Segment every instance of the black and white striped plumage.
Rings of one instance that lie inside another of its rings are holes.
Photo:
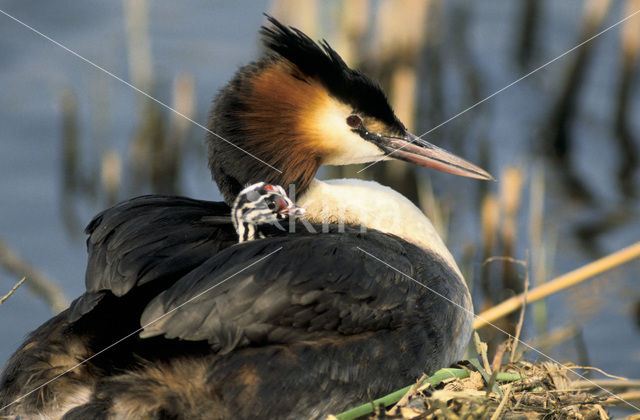
[[[281,225],[290,217],[297,217],[304,214],[304,209],[297,207],[289,197],[281,186],[261,182],[248,186],[239,193],[234,202],[231,213],[232,221],[238,235],[239,243],[265,237],[265,229],[275,228],[281,231],[287,230]]]

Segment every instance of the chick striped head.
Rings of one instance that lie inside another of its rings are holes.
[[[281,186],[260,182],[248,186],[241,191],[236,198],[231,211],[233,224],[238,235],[239,243],[265,237],[265,230],[272,227],[285,231],[279,222],[291,217],[297,217],[304,214],[304,209],[296,206]]]

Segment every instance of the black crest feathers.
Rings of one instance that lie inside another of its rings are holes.
[[[324,40],[319,44],[315,42],[300,30],[284,25],[269,15],[265,15],[271,25],[262,26],[261,31],[263,43],[268,50],[287,60],[299,68],[301,72],[320,81],[329,91],[335,97],[352,106],[354,110],[379,119],[390,126],[400,129],[404,128],[394,113],[379,85],[361,72],[349,68],[336,51]]]

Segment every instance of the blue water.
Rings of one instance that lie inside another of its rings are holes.
[[[19,254],[58,283],[71,299],[84,290],[85,245],[80,230],[74,238],[65,230],[61,213],[61,120],[60,97],[66,87],[77,93],[80,114],[80,136],[92,136],[92,109],[96,105],[95,95],[103,94],[109,106],[108,124],[96,148],[109,146],[119,150],[126,150],[126,144],[135,127],[134,116],[139,95],[130,88],[6,17],[0,15],[0,131],[0,236]],[[180,72],[192,74],[196,82],[198,121],[205,125],[207,111],[213,97],[239,66],[251,60],[257,53],[256,30],[262,22],[266,3],[251,2],[237,3],[199,1],[176,4],[172,2],[155,3],[150,11],[152,50],[156,75],[159,80],[170,80]],[[46,35],[122,78],[129,79],[121,2],[47,2],[21,1],[2,4],[1,9]],[[25,334],[51,316],[48,307],[22,288],[2,305],[0,312],[0,364],[4,362],[24,338]],[[207,172],[204,156],[190,158],[184,185],[184,195],[215,200],[220,197]],[[1,288],[7,291],[16,280],[13,275],[0,270]],[[80,209],[82,223],[86,224],[99,209],[93,205]]]
[[[136,126],[134,115],[141,97],[131,89],[3,15],[0,19],[0,236],[25,259],[54,279],[71,299],[84,291],[83,275],[86,258],[81,227],[70,233],[62,221],[60,96],[67,87],[77,94],[85,166],[96,165],[95,151],[110,148],[123,152]],[[269,8],[267,2],[158,1],[154,1],[150,11],[152,54],[156,80],[166,88],[177,74],[185,73],[194,76],[197,106],[196,120],[203,124],[212,98],[239,66],[252,60],[258,54],[257,29],[263,21],[261,13]],[[580,103],[579,119],[576,125],[577,143],[573,162],[598,198],[598,208],[585,207],[568,200],[554,182],[554,170],[548,164],[545,231],[558,239],[552,274],[561,274],[594,259],[576,239],[572,228],[624,203],[635,217],[640,204],[620,196],[613,173],[619,159],[615,148],[611,147],[610,131],[612,102],[619,47],[619,33],[614,31],[600,38]],[[482,140],[471,129],[459,153],[477,162],[477,142],[487,140],[491,150],[491,172],[496,176],[505,166],[521,166],[528,175],[533,164],[540,161],[536,156],[539,117],[549,109],[551,95],[560,89],[564,68],[560,60],[450,123],[484,129]],[[640,378],[640,334],[631,317],[631,306],[640,299],[640,265],[637,261],[606,275],[607,287],[581,286],[586,293],[600,294],[599,310],[592,316],[575,311],[566,291],[550,299],[550,328],[573,324],[584,325],[584,338],[591,364],[610,372]],[[0,8],[125,80],[129,80],[123,12],[121,2],[77,1],[23,1],[3,2]],[[495,2],[474,6],[467,40],[479,75],[488,94],[496,91],[524,74],[511,61],[518,2]],[[30,331],[51,316],[49,308],[23,287],[0,307],[0,364],[4,362]],[[575,46],[582,2],[572,1],[548,6],[543,15],[540,64]],[[198,142],[205,134],[193,127],[194,152],[187,155],[182,187],[185,195],[206,199],[220,198],[210,179]],[[433,173],[434,190],[457,209],[474,208],[476,197],[469,181]],[[460,210],[448,240],[455,255],[460,258],[464,244],[479,239],[476,215]],[[610,230],[595,240],[601,254],[613,251],[640,239],[640,223],[632,222]],[[84,203],[76,207],[83,225],[101,208],[98,203]],[[443,114],[450,117],[471,104],[467,97],[449,102]],[[0,269],[0,295],[16,281],[15,276]],[[552,355],[566,361],[575,357],[571,344],[555,350]],[[107,111],[100,129],[96,129],[96,103],[107,103]],[[447,126],[429,136],[431,142],[446,142]],[[440,122],[424,119],[420,133]],[[170,101],[168,88],[159,92],[161,101]],[[636,135],[640,137],[640,119],[632,122]],[[517,248],[527,249],[526,234]],[[526,232],[526,211],[519,225]],[[445,51],[445,59],[450,64],[456,59]],[[636,94],[633,106],[638,111],[640,95]],[[610,21],[620,14],[615,8]]]

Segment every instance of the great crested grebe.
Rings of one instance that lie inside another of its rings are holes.
[[[209,160],[211,171],[227,204],[164,196],[144,196],[123,202],[97,215],[87,227],[89,260],[86,275],[87,291],[66,310],[33,331],[5,367],[0,383],[0,415],[72,419],[99,418],[316,419],[412,383],[422,372],[431,372],[461,358],[472,328],[471,297],[456,263],[426,216],[407,199],[393,190],[370,181],[350,180],[319,181],[313,177],[321,165],[342,165],[394,158],[463,176],[491,180],[487,172],[408,133],[393,112],[379,86],[363,74],[348,67],[328,43],[317,44],[301,32],[268,17],[269,24],[261,29],[266,53],[260,60],[241,68],[215,99],[210,121]],[[306,209],[305,217],[320,234],[301,228],[292,232],[238,243],[229,208],[245,186],[259,182],[295,187],[295,204]],[[366,254],[382,258],[392,269]]]

